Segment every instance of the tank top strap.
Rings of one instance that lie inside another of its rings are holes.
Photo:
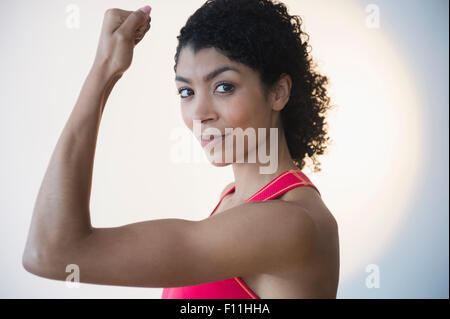
[[[282,173],[274,179],[267,184],[257,192],[245,201],[263,201],[273,199],[294,188],[302,186],[307,186],[312,187],[318,192],[319,196],[321,196],[320,192],[317,188],[305,174],[300,170],[289,170]],[[215,210],[226,196],[236,188],[233,185],[220,199],[216,206],[211,214],[212,215]]]
[[[299,170],[289,170],[282,173],[267,184],[253,195],[245,201],[264,201],[273,199],[280,196],[284,193],[294,188],[303,186],[307,186],[312,187],[318,192],[319,196],[322,196],[317,188],[304,173]],[[234,191],[235,187],[236,186],[232,186],[220,199],[216,206],[213,210],[209,216],[212,216],[222,201],[230,192]]]
[[[223,195],[222,196],[211,213],[210,214],[209,216],[212,216],[216,210],[218,206],[219,206],[223,199],[224,198],[232,191],[234,191],[235,186],[232,187]]]
[[[279,176],[274,179],[253,195],[245,201],[261,201],[270,200],[280,196],[284,193],[294,188],[303,186],[307,186],[312,187],[318,192],[319,196],[322,196],[317,188],[304,173],[299,170],[289,170],[279,175]]]

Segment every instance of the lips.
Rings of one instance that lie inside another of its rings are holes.
[[[212,140],[214,138],[219,137],[223,137],[224,135],[225,134],[219,135],[211,135],[205,134],[207,135],[202,135],[201,138],[203,140]]]
[[[220,140],[224,140],[225,136],[230,135],[228,134],[226,135],[209,135],[201,136],[201,143],[202,147],[203,147],[214,141],[214,143],[220,141]]]

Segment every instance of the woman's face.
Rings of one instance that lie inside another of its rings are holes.
[[[201,135],[207,133],[215,135],[224,135],[232,129],[234,135],[242,137],[246,134],[255,134],[255,143],[249,140],[241,147],[228,136],[224,139],[219,137],[214,138],[214,142],[202,146],[213,165],[222,166],[235,162],[238,157],[247,160],[246,155],[250,152],[256,152],[258,137],[258,128],[265,128],[265,134],[269,139],[269,128],[273,127],[273,119],[274,113],[269,103],[270,99],[265,98],[259,74],[252,69],[243,64],[231,61],[224,55],[214,48],[201,49],[195,55],[191,47],[187,46],[181,50],[178,61],[176,73],[176,84],[180,97],[182,117],[188,128],[193,131],[200,143],[204,144],[209,141],[202,141]],[[232,160],[225,158],[225,153],[232,154]],[[241,132],[235,128],[242,128]]]

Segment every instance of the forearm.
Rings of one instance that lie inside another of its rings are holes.
[[[93,67],[85,80],[77,101],[61,134],[52,155],[37,196],[23,258],[25,259],[46,258],[56,250],[66,250],[91,232],[92,228],[90,218],[90,210],[89,206],[92,180],[92,174],[96,144],[100,122],[104,106],[111,90],[118,78],[107,79],[101,67]]]

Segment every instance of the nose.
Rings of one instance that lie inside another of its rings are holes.
[[[211,121],[217,120],[218,116],[213,105],[212,99],[208,95],[207,93],[197,93],[195,96],[192,107],[193,107],[192,120],[196,120],[201,121],[202,124]]]

